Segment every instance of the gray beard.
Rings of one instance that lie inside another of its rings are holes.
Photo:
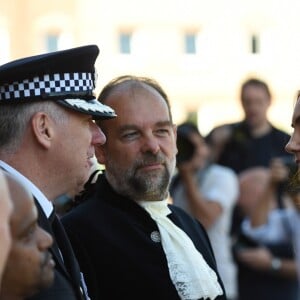
[[[134,166],[130,169],[123,172],[121,172],[115,162],[108,160],[106,166],[106,170],[105,174],[108,181],[116,192],[121,195],[125,196],[135,201],[159,201],[167,198],[170,182],[175,169],[175,157],[168,166],[165,161],[164,166],[165,166],[164,170],[160,170],[149,172],[146,174],[140,173],[139,169]]]

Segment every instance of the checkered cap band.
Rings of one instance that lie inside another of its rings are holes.
[[[73,93],[92,92],[95,87],[94,79],[96,74],[88,73],[65,73],[61,74],[57,73],[55,74],[48,74],[41,76],[37,76],[30,80],[26,79],[21,82],[15,82],[11,84],[6,84],[0,87],[0,100],[5,100],[33,98],[50,95],[60,94],[60,93],[64,94]]]

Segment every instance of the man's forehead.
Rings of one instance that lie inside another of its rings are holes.
[[[124,82],[117,86],[112,90],[110,94],[107,98],[105,102],[108,104],[111,101],[115,102],[116,99],[131,100],[129,99],[134,100],[138,97],[142,98],[142,96],[148,95],[152,95],[157,97],[158,98],[162,98],[163,102],[165,102],[165,101],[160,93],[153,87],[145,83],[141,82]]]
[[[168,119],[165,119],[157,120],[154,122],[150,122],[142,118],[140,122],[134,122],[131,120],[130,120],[127,122],[121,122],[118,124],[119,129],[124,130],[137,129],[147,127],[152,127],[152,128],[169,126],[173,126],[172,122]]]
[[[115,126],[140,125],[148,123],[155,124],[161,122],[170,121],[170,116],[167,104],[160,94],[151,87],[148,87],[152,90],[149,90],[143,86],[133,90],[129,88],[131,87],[127,85],[122,88],[116,90],[106,99],[105,103],[112,107],[117,112],[117,117],[113,119],[99,123],[109,127],[114,124]]]

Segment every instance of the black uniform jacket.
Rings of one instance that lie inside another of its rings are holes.
[[[59,233],[59,237],[54,233],[50,223],[48,219],[44,213],[41,207],[37,201],[35,200],[38,211],[38,221],[40,226],[46,231],[52,235],[54,242],[50,250],[56,265],[55,266],[55,272],[54,283],[48,288],[43,290],[39,293],[30,298],[30,300],[81,300],[86,299],[83,295],[81,291],[80,283],[81,279],[79,266],[72,249],[69,241],[62,225],[61,226],[61,232]],[[58,239],[63,240],[59,249],[56,240]],[[63,254],[64,259],[65,260],[61,259]],[[66,266],[68,269],[67,271]]]
[[[137,300],[175,300],[180,299],[176,290],[170,278],[166,258],[161,243],[157,238],[159,230],[155,222],[145,210],[132,200],[121,196],[114,192],[102,173],[83,202],[64,216],[62,220],[86,280],[91,300],[103,299],[108,300],[126,299]],[[174,206],[170,206],[172,213],[168,216],[173,222],[187,233],[212,269],[216,270],[216,264],[210,243],[203,227],[182,210]],[[226,298],[225,294],[216,298],[218,300]],[[223,285],[219,277],[219,281],[223,289]]]

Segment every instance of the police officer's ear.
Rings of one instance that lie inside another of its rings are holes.
[[[51,125],[51,120],[47,114],[43,112],[37,112],[32,116],[31,121],[31,126],[33,135],[38,143],[43,147],[47,148],[47,150],[50,146],[54,135],[54,130],[52,126]]]

